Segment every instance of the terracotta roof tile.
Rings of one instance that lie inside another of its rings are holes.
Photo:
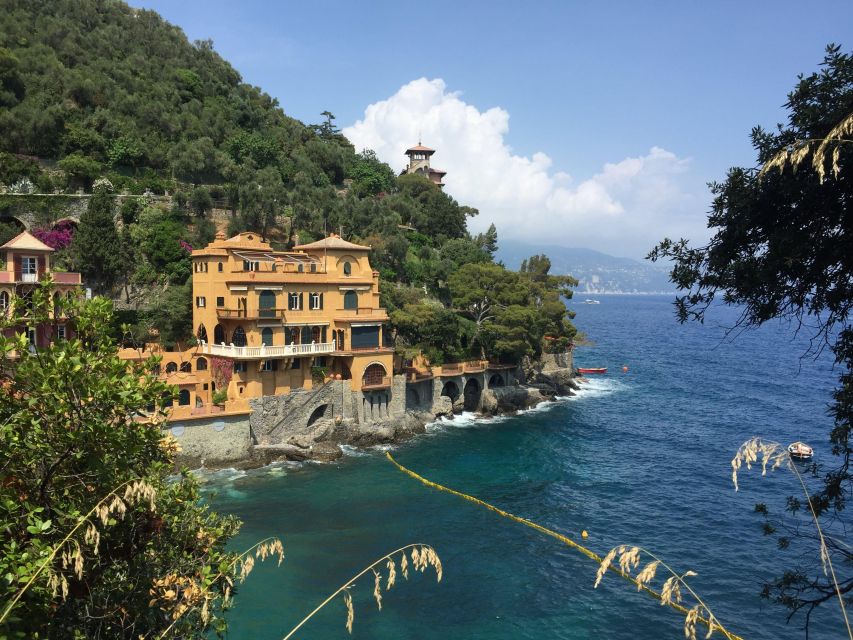
[[[344,240],[334,233],[328,237],[311,243],[294,246],[295,250],[337,249],[360,250],[370,250],[372,247],[357,244]]]
[[[10,240],[0,247],[0,249],[12,249],[29,250],[53,252],[54,249],[45,244],[26,231],[24,231]]]
[[[406,150],[406,155],[410,152],[428,152],[433,153],[436,151],[433,149],[419,144]]]

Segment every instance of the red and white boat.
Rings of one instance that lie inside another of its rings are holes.
[[[607,367],[599,368],[584,368],[578,367],[578,373],[583,374],[607,374]]]
[[[788,445],[788,451],[791,457],[799,459],[810,459],[813,455],[813,448],[802,442],[798,441]]]

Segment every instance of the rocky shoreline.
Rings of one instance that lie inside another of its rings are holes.
[[[212,470],[222,468],[252,469],[283,461],[335,461],[344,455],[340,445],[363,448],[386,444],[398,444],[426,432],[426,425],[442,417],[449,418],[471,408],[466,408],[466,399],[461,395],[454,400],[444,395],[430,406],[407,410],[388,417],[364,421],[328,414],[281,437],[276,437],[278,432],[265,428],[283,412],[282,406],[294,402],[299,398],[298,394],[292,397],[270,397],[258,405],[250,420],[251,443],[240,456],[218,461],[186,451],[179,455],[178,464],[190,468]],[[475,413],[484,417],[513,415],[558,397],[572,396],[579,387],[577,374],[572,366],[571,354],[548,354],[537,360],[525,359],[517,369],[514,384],[481,390]]]

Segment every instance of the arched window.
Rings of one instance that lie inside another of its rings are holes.
[[[190,392],[186,389],[181,389],[178,396],[179,405],[184,406],[188,406],[190,403]]]
[[[9,293],[3,290],[0,294],[0,312],[6,312],[9,307]]]
[[[292,327],[285,330],[287,338],[287,344],[300,344],[300,331],[298,327]]]
[[[321,328],[318,326],[316,326],[312,328],[312,342],[319,343],[321,342]]]
[[[375,386],[382,385],[386,374],[385,368],[380,363],[374,363],[367,367],[364,373],[362,383],[363,386]]]
[[[269,327],[264,327],[261,333],[261,338],[263,346],[273,346],[273,330]]]
[[[189,373],[192,371],[192,367],[190,362],[182,362],[179,368],[181,372],[185,373]]]
[[[206,371],[208,367],[208,364],[206,359],[202,357],[198,357],[196,361],[196,371]]]
[[[59,291],[53,294],[53,307],[54,317],[59,316],[60,312],[61,299]]]
[[[224,263],[220,262],[218,264],[218,272],[223,272],[223,264]]]
[[[358,294],[354,291],[350,290],[345,292],[344,297],[344,309],[351,310],[358,308]]]
[[[247,345],[246,334],[242,326],[237,326],[232,334],[232,338],[231,342],[238,347],[243,347]]]
[[[214,340],[215,344],[221,344],[225,343],[225,334],[224,327],[220,324],[216,324],[214,331]]]
[[[351,262],[347,261],[343,263],[343,271],[344,275],[348,276],[351,275],[352,271],[352,267]]]
[[[206,329],[204,325],[200,324],[197,331],[197,339],[201,342],[208,343],[208,337]]]
[[[177,364],[174,362],[170,362],[166,364],[165,370],[167,374],[173,373],[177,371]]]

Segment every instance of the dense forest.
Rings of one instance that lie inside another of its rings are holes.
[[[478,211],[460,204],[420,175],[398,176],[370,150],[356,151],[336,127],[333,113],[324,110],[317,125],[304,124],[286,115],[273,97],[243,82],[238,72],[217,54],[211,41],[190,42],[181,30],[154,13],[111,0],[4,0],[0,20],[0,173],[0,241],[18,231],[9,220],[11,207],[30,197],[39,222],[36,235],[57,249],[59,266],[80,270],[96,292],[113,296],[142,337],[153,327],[168,344],[190,340],[190,250],[212,240],[218,225],[231,234],[250,229],[262,234],[280,249],[317,238],[332,230],[373,247],[372,261],[386,283],[382,291],[402,350],[424,349],[436,362],[476,355],[508,359],[540,352],[544,343],[560,349],[575,333],[559,296],[570,295],[571,278],[550,276],[548,258],[535,257],[517,274],[493,263],[498,231],[471,236],[466,221]],[[61,209],[37,194],[77,194],[93,194],[77,228],[60,223]],[[227,211],[225,222],[213,212]]]

